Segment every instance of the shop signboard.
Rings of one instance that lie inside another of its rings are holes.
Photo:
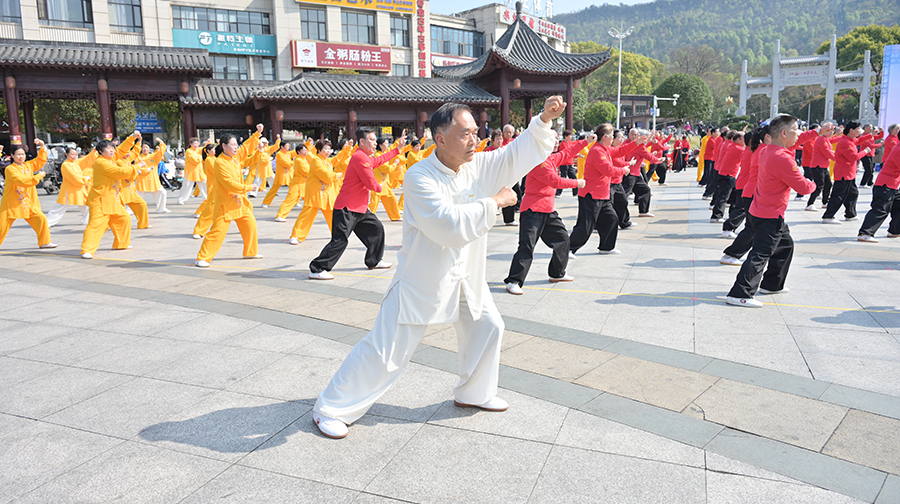
[[[243,34],[224,32],[177,29],[173,29],[173,47],[206,49],[212,54],[224,54],[270,56],[277,56],[277,50],[276,37],[271,35]]]
[[[388,72],[391,71],[391,47],[305,41],[295,40],[291,42],[292,62],[293,67],[306,68],[334,68]]]

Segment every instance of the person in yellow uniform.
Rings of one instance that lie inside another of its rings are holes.
[[[35,139],[35,144],[38,149],[37,157],[29,161],[25,161],[26,153],[23,146],[14,146],[12,152],[12,162],[5,170],[5,188],[0,203],[0,245],[3,242],[12,225],[16,219],[24,219],[37,234],[39,247],[45,249],[58,247],[51,240],[47,218],[41,210],[35,187],[43,178],[44,174],[41,170],[46,162],[48,157],[44,142],[39,139]]]
[[[262,208],[267,208],[271,205],[281,186],[289,186],[292,179],[293,171],[293,159],[298,153],[290,149],[290,144],[285,141],[281,146],[275,157],[275,175],[270,188],[263,201]]]
[[[136,158],[140,155],[136,152],[129,151],[120,159],[116,161],[136,166],[135,176],[123,181],[121,187],[121,193],[123,200],[137,220],[137,229],[147,229],[152,227],[149,222],[148,208],[145,201],[138,195],[135,187],[137,178],[146,168],[145,163]]]
[[[697,182],[700,183],[703,178],[704,173],[707,145],[710,139],[710,135],[708,134],[702,137],[698,157]]]
[[[113,249],[118,250],[130,248],[131,219],[127,212],[122,192],[124,182],[136,177],[139,170],[137,166],[115,158],[117,150],[113,143],[107,140],[102,140],[96,145],[96,150],[99,154],[94,163],[93,168],[94,181],[87,200],[90,211],[90,220],[84,232],[81,248],[82,258],[92,259],[106,230],[110,229],[114,234]]]
[[[354,139],[347,139],[339,143],[340,150],[337,155],[331,160],[335,175],[335,179],[332,188],[335,198],[339,192],[344,180],[351,156],[356,150]]]
[[[309,156],[309,173],[305,186],[304,205],[294,224],[289,242],[292,245],[297,245],[306,239],[317,214],[321,212],[326,221],[330,232],[332,225],[333,206],[336,195],[332,188],[335,178],[335,174],[329,158],[332,152],[332,143],[328,140],[318,140],[314,147],[316,154]]]
[[[420,140],[416,139],[409,145],[409,150],[406,154],[405,166],[402,168],[402,172],[398,179],[397,187],[402,187],[406,171],[414,165],[423,159],[423,154],[421,150],[421,144]],[[402,212],[404,209],[404,194],[401,193],[398,203],[399,208]]]
[[[263,128],[263,124],[257,124],[257,130],[245,144],[241,146],[233,134],[225,134],[219,139],[222,152],[217,158],[214,169],[216,188],[213,223],[200,248],[195,265],[202,268],[209,267],[212,260],[221,247],[228,229],[232,221],[236,223],[244,242],[243,255],[245,259],[263,258],[258,252],[258,242],[257,225],[252,209],[252,205],[246,195],[248,191],[258,190],[258,185],[244,183],[241,176],[241,167],[244,161],[256,148]]]
[[[215,144],[209,142],[204,145],[202,150],[203,162],[202,164],[207,182],[207,190],[208,194],[207,198],[198,209],[197,221],[195,224],[192,236],[195,239],[199,239],[207,234],[213,222],[214,213],[216,188],[215,179],[215,164],[217,159],[215,154],[216,148]],[[244,143],[246,144],[251,141],[249,139]]]
[[[289,187],[288,193],[285,199],[280,206],[276,214],[275,222],[286,222],[286,217],[290,212],[305,195],[305,185],[309,171],[309,153],[307,145],[301,143],[296,146],[292,163],[292,176],[288,185]]]
[[[268,141],[265,137],[261,137],[256,149],[248,159],[244,161],[243,165],[249,168],[245,181],[244,179],[245,184],[257,185],[257,190],[248,192],[247,197],[256,197],[258,191],[266,189],[266,182],[272,171],[271,166],[271,159],[273,154],[279,150],[281,141],[278,134],[275,144],[270,147]]]
[[[378,207],[378,203],[381,202],[388,216],[391,221],[401,221],[401,214],[396,195],[393,190],[391,179],[392,174],[396,171],[400,169],[400,154],[386,163],[374,168],[373,172],[375,179],[381,186],[382,190],[377,193],[373,191],[370,194],[369,210],[375,213]],[[378,143],[378,149],[372,156],[378,157],[396,147],[397,143],[390,145],[390,138],[386,137],[382,137]]]
[[[202,166],[202,153],[199,138],[191,138],[189,141],[189,148],[185,150],[185,156],[184,181],[177,202],[180,205],[184,205],[187,200],[191,197],[195,184],[198,187],[200,196],[205,200],[208,196],[206,178]]]
[[[90,186],[90,176],[86,174],[85,165],[92,162],[96,157],[95,151],[88,155],[78,158],[78,152],[75,148],[69,147],[65,149],[66,157],[60,168],[63,180],[56,205],[46,213],[48,224],[51,228],[60,221],[70,205],[79,207],[82,215],[80,225],[87,225],[89,218],[89,213],[87,205],[87,197]]]
[[[145,165],[136,181],[135,186],[136,191],[143,196],[144,193],[149,194],[154,198],[156,205],[156,213],[171,213],[166,207],[167,199],[167,193],[161,186],[159,179],[158,165],[162,160],[166,151],[166,146],[161,140],[156,139],[158,145],[156,150],[151,153],[150,144],[144,141],[141,146],[141,153],[137,159]]]

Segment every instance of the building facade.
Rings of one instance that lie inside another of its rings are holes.
[[[429,0],[129,0],[4,0],[0,9],[0,39],[205,49],[209,51],[215,79],[269,81],[287,81],[304,72],[342,70],[379,75],[432,77],[431,67],[466,63],[477,58],[491,47],[515,20],[515,9],[503,4],[492,4],[448,16],[430,13]],[[537,16],[524,14],[525,21],[555,50],[568,52],[564,28]]]

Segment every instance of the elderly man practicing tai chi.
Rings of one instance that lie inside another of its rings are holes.
[[[517,197],[509,187],[551,154],[555,141],[549,122],[561,115],[566,105],[558,95],[545,101],[545,109],[514,142],[502,149],[476,154],[478,127],[469,108],[460,104],[444,104],[431,118],[431,132],[437,146],[434,154],[411,167],[404,176],[405,212],[402,246],[395,275],[384,297],[379,314],[370,333],[353,348],[316,402],[313,419],[324,436],[340,439],[348,434],[347,425],[359,419],[394,383],[408,363],[428,325],[453,322],[458,335],[460,380],[453,391],[456,406],[503,412],[509,405],[497,396],[500,349],[504,324],[490,294],[485,275],[486,265],[487,233],[496,221],[496,209],[515,204]]]

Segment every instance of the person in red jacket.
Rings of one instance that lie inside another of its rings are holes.
[[[512,260],[508,276],[504,281],[508,292],[515,295],[523,294],[522,286],[532,263],[534,248],[539,238],[553,251],[548,270],[550,282],[566,282],[575,280],[572,276],[566,274],[569,248],[569,238],[565,224],[554,209],[555,189],[580,188],[585,186],[585,179],[569,179],[560,176],[560,167],[591,142],[596,140],[596,135],[591,135],[588,139],[568,142],[563,149],[559,141],[554,148],[555,152],[549,156],[547,160],[530,171],[526,177],[525,192],[521,202],[519,225],[519,247]]]
[[[655,164],[651,164],[645,174],[644,180],[649,184],[654,173],[658,176],[658,181],[659,186],[667,186],[666,180],[667,170],[667,154],[669,149],[668,142],[673,138],[673,133],[663,139],[663,131],[656,131],[653,140],[650,145],[651,153],[655,156],[659,157],[660,162]]]
[[[888,136],[885,141],[882,156],[882,162],[886,161],[889,158],[892,151],[900,142],[898,139],[898,134],[900,134],[900,124],[893,124],[888,127]]]
[[[610,177],[610,199],[618,218],[619,229],[627,229],[633,227],[634,223],[630,221],[630,212],[628,208],[628,195],[624,188],[623,181],[626,175],[621,173]],[[629,169],[629,174],[631,168],[638,160],[632,157],[630,161],[625,161],[625,155],[623,154],[612,158],[613,165],[618,168],[625,168]],[[624,143],[625,139],[624,135],[621,130],[614,130],[611,147],[615,148],[620,146]]]
[[[735,192],[735,183],[741,167],[741,157],[745,148],[744,133],[739,131],[728,131],[728,141],[724,146],[724,151],[721,157],[721,164],[718,169],[719,174],[717,188],[712,204],[713,208],[710,220],[711,223],[725,223],[724,216],[725,209],[727,204],[735,205],[732,197]]]
[[[578,152],[577,150],[570,159],[566,159],[559,168],[560,177],[576,180],[577,178],[576,159],[575,157]],[[575,142],[575,136],[573,130],[565,130],[563,134],[563,138],[559,145],[559,150],[566,149],[569,143]],[[562,192],[562,188],[556,190],[556,196],[561,196]],[[573,196],[577,196],[577,186],[572,191]]]
[[[900,198],[898,198],[898,188],[900,188],[900,148],[891,150],[890,156],[882,161],[882,167],[874,184],[871,208],[865,217],[858,233],[858,241],[877,243],[879,241],[873,237],[889,214],[891,219],[888,229],[888,237],[893,238],[900,237]],[[900,141],[898,135],[900,128],[895,128],[895,134],[890,137]]]
[[[793,253],[793,241],[784,217],[792,189],[802,194],[814,191],[815,184],[805,178],[797,165],[793,148],[800,136],[797,118],[789,115],[778,115],[770,122],[771,145],[760,153],[758,178],[753,201],[748,212],[752,216],[753,236],[752,248],[726,298],[726,302],[731,305],[749,307],[762,307],[763,303],[753,298],[755,293],[770,294],[783,293],[788,291],[785,284]]]
[[[629,168],[618,168],[613,163],[613,158],[628,155],[639,150],[645,150],[643,146],[648,140],[647,134],[636,136],[635,141],[616,147],[611,147],[614,136],[614,128],[610,123],[599,125],[595,130],[598,139],[587,155],[584,172],[585,186],[579,193],[578,198],[579,204],[577,220],[572,232],[569,237],[571,257],[586,243],[595,228],[601,237],[599,249],[601,254],[616,254],[620,252],[615,248],[618,228],[618,218],[610,200],[610,179],[617,175],[626,175]]]
[[[348,239],[351,232],[356,234],[366,247],[365,265],[370,269],[386,269],[392,267],[391,263],[383,261],[385,235],[383,226],[380,221],[368,208],[370,191],[381,192],[382,186],[374,179],[373,168],[389,161],[399,154],[399,150],[405,145],[406,135],[402,136],[399,141],[399,146],[376,158],[371,157],[376,148],[377,138],[373,129],[368,127],[361,127],[356,133],[358,147],[356,152],[351,156],[341,189],[335,200],[332,221],[332,239],[309,265],[309,279],[330,280],[335,278],[328,272],[334,267],[348,245]]]
[[[634,193],[635,201],[638,206],[639,213],[639,217],[652,217],[656,216],[649,211],[652,192],[641,172],[642,160],[647,162],[652,165],[660,163],[662,161],[649,153],[645,146],[635,150],[625,159],[629,162],[636,159],[636,162],[630,166],[630,172],[623,178],[623,189],[628,193]],[[633,143],[638,137],[649,137],[649,132],[645,130],[633,128],[629,131],[628,140],[623,146],[629,143]]]
[[[834,217],[841,206],[845,206],[845,220],[850,221],[857,220],[856,205],[859,193],[856,183],[856,177],[859,160],[871,150],[867,147],[861,151],[857,151],[856,140],[863,132],[859,122],[851,121],[844,126],[844,135],[839,141],[834,150],[834,183],[830,199],[822,220],[823,224],[841,224]]]
[[[810,194],[806,209],[808,211],[816,211],[815,202],[819,195],[822,195],[823,208],[825,208],[830,195],[831,185],[831,177],[829,171],[829,167],[830,161],[834,159],[834,154],[831,142],[831,136],[834,134],[835,126],[833,122],[827,121],[820,126],[819,137],[815,139],[811,160],[811,168],[812,180],[816,185],[815,190]]]
[[[711,138],[708,143],[704,159],[712,160],[705,188],[702,199],[709,200],[715,193],[717,189],[718,173],[718,161],[720,160],[724,145],[726,141],[726,135],[729,130],[729,127],[722,127],[719,131],[719,136]],[[715,141],[714,145],[710,147],[709,143]]]
[[[879,128],[875,128],[870,124],[863,125],[863,134],[858,138],[856,143],[860,150],[867,148],[871,150],[861,159],[864,170],[864,174],[859,184],[861,186],[872,186],[874,178],[874,155],[876,148],[881,147],[882,144],[876,144],[875,142],[884,138],[884,131]]]

